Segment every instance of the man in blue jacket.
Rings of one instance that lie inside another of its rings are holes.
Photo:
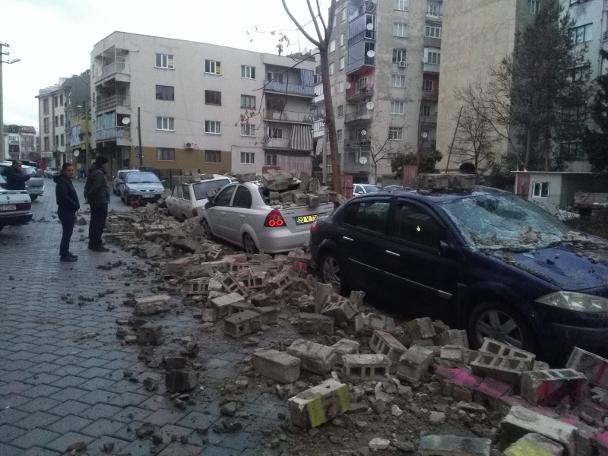
[[[30,176],[26,175],[23,170],[21,162],[14,160],[12,162],[12,166],[4,169],[2,173],[6,180],[6,184],[5,186],[7,190],[25,190],[26,188],[25,182],[29,180]]]
[[[78,197],[72,182],[75,173],[74,166],[70,163],[64,163],[60,174],[56,175],[53,179],[56,185],[56,196],[58,208],[58,216],[63,228],[62,237],[60,245],[60,261],[65,262],[73,262],[77,261],[77,256],[69,252],[69,245],[75,223],[76,213],[80,207]]]
[[[98,156],[89,172],[85,185],[84,194],[86,200],[90,206],[91,210],[91,216],[89,226],[89,243],[88,248],[96,252],[107,252],[110,250],[103,246],[102,237],[106,222],[110,197],[109,190],[106,179],[106,172],[103,166],[109,161],[104,156]]]

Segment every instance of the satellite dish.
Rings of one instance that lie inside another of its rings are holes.
[[[129,125],[131,121],[132,120],[128,117],[123,117],[121,121],[122,124],[125,125]]]
[[[373,110],[375,105],[374,104],[374,103],[370,101],[371,102],[366,103],[366,107],[369,111]]]
[[[360,133],[361,135],[362,136],[367,136],[367,132],[364,128],[363,131],[362,129]]]
[[[366,28],[368,31],[372,31],[374,29],[374,25],[372,23],[368,23],[366,26]]]
[[[80,151],[81,150],[77,149],[73,151],[73,155],[74,157],[78,157],[80,153]]]
[[[362,165],[366,165],[368,162],[368,158],[365,156],[361,156],[359,159],[359,163]]]
[[[373,50],[368,50],[366,54],[368,58],[374,58],[375,56],[375,51]]]

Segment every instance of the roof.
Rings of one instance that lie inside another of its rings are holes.
[[[388,192],[382,191],[364,195],[358,196],[357,195],[356,200],[382,196],[388,197],[401,196],[405,196],[412,197],[412,199],[425,200],[429,200],[438,203],[474,196],[488,195],[509,194],[511,193],[502,190],[489,187],[477,186],[471,191],[458,191],[431,192],[421,191],[416,189],[412,190],[408,190]]]

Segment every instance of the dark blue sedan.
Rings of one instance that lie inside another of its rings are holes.
[[[409,316],[430,316],[467,329],[473,345],[479,345],[484,337],[491,337],[537,353],[550,361],[563,359],[575,345],[603,355],[608,353],[608,241],[572,231],[560,221],[535,205],[509,193],[479,186],[474,191],[465,193],[438,193],[420,192],[376,193],[355,198],[339,208],[332,216],[312,226],[311,247],[314,261],[323,279],[345,292],[351,289],[361,289],[378,298],[395,303]]]

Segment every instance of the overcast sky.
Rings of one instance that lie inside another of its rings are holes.
[[[3,65],[4,99],[4,124],[38,125],[38,105],[35,97],[39,89],[56,84],[59,78],[81,73],[90,66],[90,51],[95,43],[115,30],[198,41],[272,53],[276,53],[277,37],[270,35],[270,31],[286,31],[292,42],[290,52],[311,48],[310,44],[294,30],[293,25],[284,11],[280,0],[21,0],[0,0],[0,42],[11,44],[9,58],[21,58],[20,62],[10,65]],[[307,11],[305,0],[288,0],[288,4],[302,21],[306,23]],[[326,7],[328,1],[322,1],[322,7]],[[256,25],[260,32],[254,32]]]

